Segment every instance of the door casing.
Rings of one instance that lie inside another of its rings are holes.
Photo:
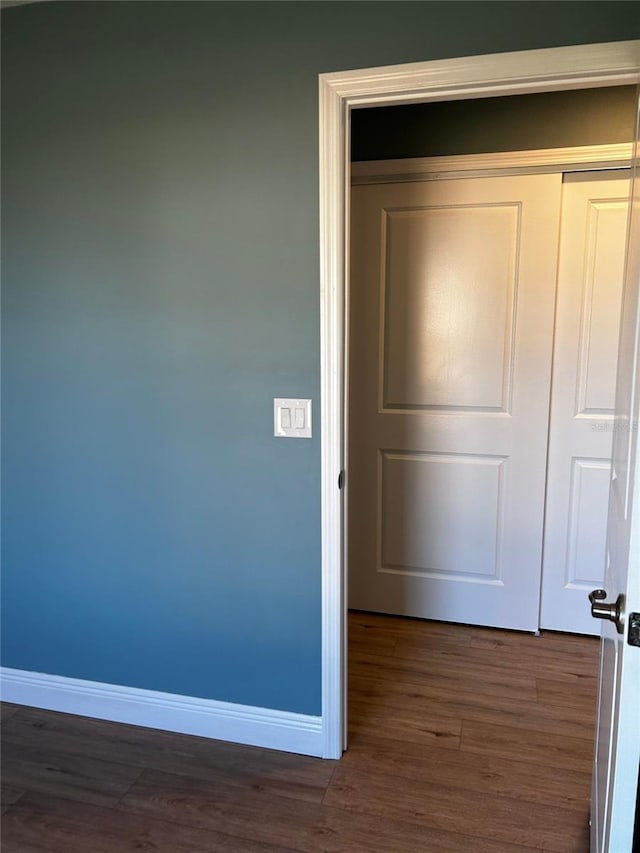
[[[371,106],[478,98],[640,83],[640,40],[476,56],[326,74],[319,76],[321,392],[322,663],[322,709],[323,757],[339,759],[346,744],[346,550],[348,485],[340,490],[338,477],[346,468],[348,352],[347,321],[349,306],[348,268],[349,248],[349,178],[350,110]]]

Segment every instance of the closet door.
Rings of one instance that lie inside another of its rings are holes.
[[[349,402],[349,603],[352,608],[533,631],[538,628],[553,322],[560,207],[561,175],[477,178],[359,186],[352,191]]]
[[[624,263],[629,183],[624,171],[584,173],[564,176],[552,388],[541,614],[541,628],[598,635],[601,626],[591,618],[586,595],[603,584],[617,357]]]

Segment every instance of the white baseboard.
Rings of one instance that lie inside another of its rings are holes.
[[[314,756],[323,756],[323,725],[320,717],[211,700],[71,678],[12,669],[2,667],[0,671],[2,701],[101,719]]]

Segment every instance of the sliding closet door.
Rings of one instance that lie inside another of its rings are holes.
[[[538,626],[554,304],[560,209],[561,175],[478,178],[357,186],[352,191],[350,341],[349,603],[352,608],[533,631]]]
[[[603,584],[611,451],[613,430],[617,355],[624,263],[629,184],[625,171],[583,173],[565,176],[563,191],[550,428],[548,478],[541,613],[541,628],[599,635],[600,624],[591,617],[586,595]]]

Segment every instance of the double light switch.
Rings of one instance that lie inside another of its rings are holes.
[[[308,438],[312,437],[311,406],[311,400],[307,399],[283,398],[274,398],[274,435],[278,437],[287,437]]]

